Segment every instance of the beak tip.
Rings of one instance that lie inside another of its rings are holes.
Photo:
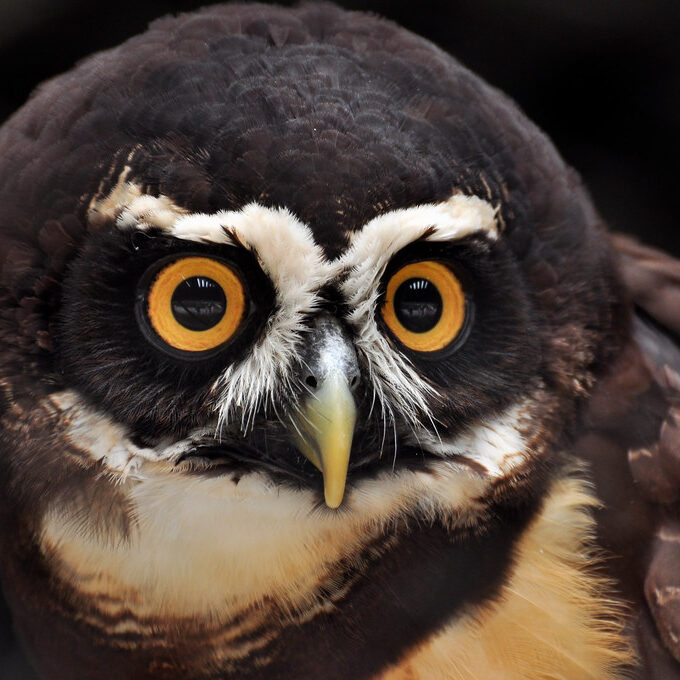
[[[344,496],[344,488],[340,491],[336,490],[332,491],[325,489],[324,492],[324,498],[326,506],[331,509],[337,509],[342,503]]]

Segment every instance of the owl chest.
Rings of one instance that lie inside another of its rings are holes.
[[[605,584],[593,575],[586,550],[590,521],[586,509],[588,500],[578,482],[564,481],[555,488],[537,516],[529,516],[511,528],[504,526],[469,544],[455,541],[444,526],[436,523],[414,531],[397,522],[390,530],[349,522],[270,522],[244,514],[221,515],[203,487],[200,521],[192,514],[159,506],[157,516],[148,508],[139,514],[139,534],[123,543],[103,542],[76,530],[57,514],[45,520],[42,551],[79,608],[69,625],[84,646],[94,650],[93,664],[143,678],[237,677],[242,678],[379,678],[386,680],[560,677],[605,679],[618,677],[616,669],[629,658],[620,630],[620,612],[612,610],[604,595]]]

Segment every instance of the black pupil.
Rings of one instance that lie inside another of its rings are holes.
[[[227,304],[226,297],[222,288],[216,281],[204,276],[194,276],[186,279],[176,287],[171,300],[171,306],[173,314],[178,323],[188,329],[195,331],[203,331],[211,328],[218,324],[225,314]]]
[[[434,284],[425,278],[412,278],[403,282],[396,291],[394,299],[394,310],[399,321],[409,332],[422,333],[431,330],[438,322],[442,313],[442,301],[440,293]]]

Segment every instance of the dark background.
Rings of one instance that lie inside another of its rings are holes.
[[[457,56],[462,62],[513,97],[533,120],[550,134],[566,159],[581,172],[603,216],[614,229],[637,234],[641,239],[680,255],[680,190],[680,0],[372,0],[368,2],[342,0],[337,4],[354,9],[365,9],[380,13],[427,37]],[[207,3],[183,0],[0,0],[0,122],[23,103],[37,83],[70,67],[92,51],[108,48],[143,30],[149,21],[163,14],[189,10]],[[20,669],[20,660],[10,661],[7,651],[11,642],[0,605],[0,680],[30,678]]]

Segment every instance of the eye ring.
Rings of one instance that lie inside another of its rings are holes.
[[[182,355],[202,356],[221,347],[236,334],[245,316],[246,298],[242,282],[237,272],[225,263],[208,257],[188,256],[175,259],[156,272],[147,283],[144,299],[144,316],[148,330],[153,332],[157,344],[170,353],[178,352]],[[213,315],[214,324],[208,321],[205,328],[192,328],[191,317],[184,314],[184,324],[178,317],[178,290],[182,287],[180,298],[192,285],[210,289],[213,299],[223,300],[222,310],[214,305],[207,311]]]
[[[425,354],[438,352],[449,347],[465,328],[467,319],[466,311],[467,307],[465,294],[461,283],[451,269],[441,262],[425,260],[410,263],[400,268],[390,278],[386,287],[385,299],[381,311],[383,319],[392,334],[408,349]],[[431,299],[425,308],[421,302],[421,311],[425,310],[430,321],[421,322],[416,317],[411,324],[404,315],[405,307],[400,305],[399,298],[404,298],[404,291],[409,288],[420,293],[422,298],[426,294]],[[405,322],[410,324],[412,328],[407,328]]]

